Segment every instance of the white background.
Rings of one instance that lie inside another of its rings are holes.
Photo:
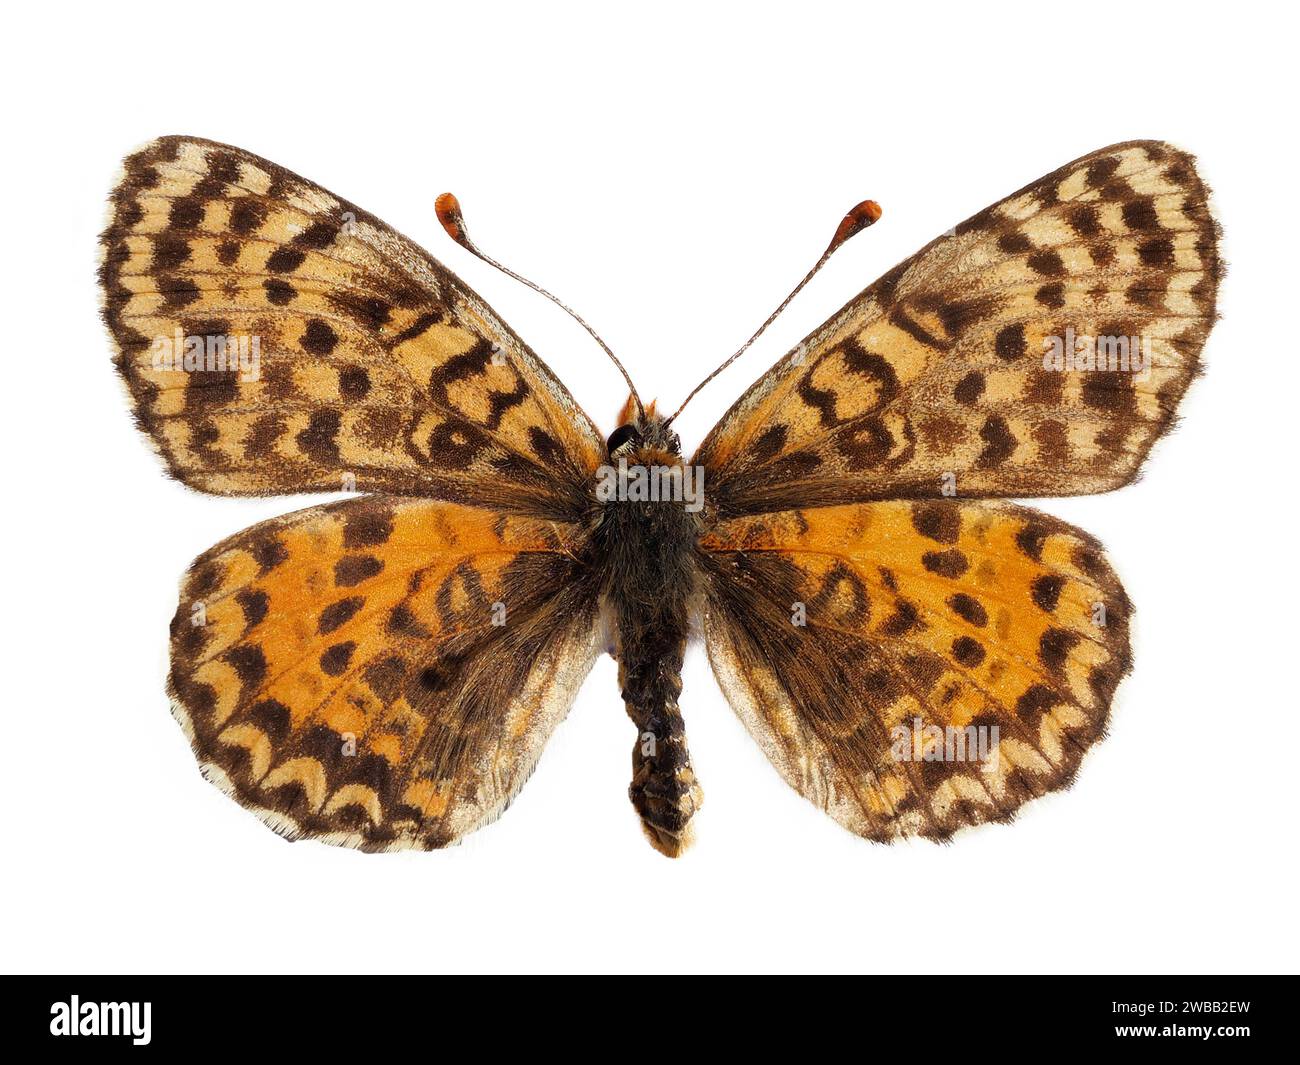
[[[1296,252],[1294,31],[1275,6],[977,4],[762,8],[656,3],[637,16],[615,6],[224,3],[21,7],[8,13],[4,203],[5,383],[4,642],[0,965],[47,971],[725,970],[1008,971],[1295,971],[1296,590]],[[187,133],[243,145],[358,202],[436,253],[489,300],[544,357],[606,432],[623,398],[616,373],[577,325],[450,243],[434,221],[434,195],[454,189],[479,244],[577,307],[620,354],[646,395],[674,402],[753,330],[817,256],[846,208],[869,195],[884,205],[884,221],[848,246],[755,350],[705,392],[681,423],[687,454],[749,381],[844,301],[939,231],[1062,163],[1113,141],[1155,136],[1192,149],[1215,192],[1230,268],[1202,377],[1184,401],[1182,428],[1158,446],[1140,483],[1113,495],[1040,504],[1103,538],[1136,606],[1135,672],[1120,688],[1110,737],[1088,757],[1074,789],[1030,805],[1015,825],[968,832],[951,845],[872,846],[848,834],[781,783],[722,699],[699,647],[690,649],[683,702],[695,764],[707,796],[694,849],[674,864],[646,846],[626,795],[634,732],[618,698],[613,661],[602,659],[521,795],[502,820],[446,853],[371,855],[280,839],[201,779],[163,696],[166,636],[179,576],[195,554],[231,532],[311,501],[204,498],[169,481],[130,421],[96,312],[95,239],[119,158],[160,133]]]

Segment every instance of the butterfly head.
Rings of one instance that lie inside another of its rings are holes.
[[[655,461],[678,461],[680,457],[680,437],[670,429],[669,419],[657,411],[655,402],[651,402],[641,413],[630,397],[620,416],[620,424],[609,437],[607,443],[608,457],[612,462],[624,457],[632,464],[651,464]]]

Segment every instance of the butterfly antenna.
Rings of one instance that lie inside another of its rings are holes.
[[[839,248],[858,233],[878,221],[882,213],[880,206],[875,201],[865,200],[855,206],[844,216],[826,249],[816,263],[776,309],[738,350],[721,364],[691,391],[681,405],[665,422],[665,427],[673,422],[686,406],[701,390],[747,350],[756,341],[821,269]]]
[[[645,409],[630,376],[620,361],[605,342],[584,319],[550,292],[498,262],[480,250],[468,236],[458,200],[451,192],[440,194],[435,203],[435,209],[438,220],[447,234],[455,241],[482,261],[545,297],[563,310],[583,327],[599,345],[621,373],[629,388],[631,396],[643,421],[645,414]]]

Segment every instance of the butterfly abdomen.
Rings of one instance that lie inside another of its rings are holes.
[[[606,577],[605,600],[614,638],[614,654],[619,663],[621,692],[627,712],[639,731],[633,753],[633,779],[628,793],[651,843],[664,854],[676,857],[687,843],[689,822],[703,800],[690,763],[684,724],[678,704],[682,684],[681,670],[688,632],[688,607],[696,582],[695,549],[699,522],[685,500],[666,493],[660,499],[614,497],[603,504],[595,537]],[[641,450],[625,457],[627,469],[649,469],[649,456]]]
[[[620,682],[627,711],[639,731],[633,753],[633,777],[628,793],[651,843],[664,854],[675,858],[687,843],[689,823],[704,798],[691,768],[684,724],[677,701],[681,690],[681,667],[685,645],[684,635],[670,642],[657,633],[647,643],[639,645],[620,640]]]

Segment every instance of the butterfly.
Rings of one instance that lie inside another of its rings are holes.
[[[622,702],[636,728],[630,797],[650,843],[672,857],[685,847],[702,800],[679,706],[684,648],[697,630],[728,701],[786,782],[852,832],[879,843],[915,836],[943,842],[964,827],[1009,820],[1026,801],[1071,784],[1085,752],[1105,733],[1113,692],[1130,667],[1130,602],[1096,540],[1067,523],[1007,499],[1106,492],[1128,484],[1175,414],[1215,318],[1219,233],[1191,155],[1156,140],[1114,144],[1073,161],[957,225],[874,282],[748,388],[686,463],[669,417],[632,394],[613,434],[605,437],[536,354],[448,268],[367,212],[256,154],[201,139],[169,135],[127,158],[102,239],[103,312],[138,422],[176,478],[197,491],[233,497],[348,490],[359,494],[254,525],[202,553],[185,576],[171,631],[170,697],[204,775],[281,834],[374,851],[442,848],[498,817],[524,783],[595,660],[607,650],[618,660]],[[492,264],[469,239],[455,198],[441,197],[437,214],[451,237]],[[880,215],[868,200],[847,215],[823,259]]]

